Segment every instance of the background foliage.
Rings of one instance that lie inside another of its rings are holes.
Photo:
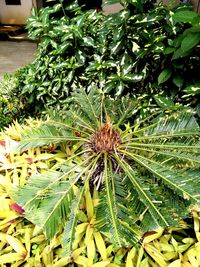
[[[21,88],[22,83],[22,79],[24,78],[26,70],[26,66],[25,68],[17,70],[15,74],[11,75],[12,74],[5,74],[0,82],[0,129],[1,129],[6,126],[14,120],[17,119],[21,122],[25,116],[26,118],[29,114],[28,110],[29,108],[27,105],[26,100],[24,96],[21,96],[22,86]]]
[[[162,4],[155,6],[152,1],[123,1],[124,8],[121,12],[107,16],[95,10],[83,11],[76,1],[64,2],[54,1],[55,5],[41,9],[38,14],[33,10],[32,15],[28,20],[27,26],[30,38],[38,41],[38,52],[35,61],[25,68],[24,74],[17,75],[16,87],[21,94],[21,98],[25,100],[27,112],[34,114],[40,114],[50,108],[58,110],[66,109],[71,92],[81,87],[89,89],[91,85],[95,84],[105,92],[116,98],[122,95],[129,95],[140,102],[139,114],[143,117],[151,108],[162,107],[177,108],[178,103],[191,106],[199,109],[199,77],[198,73],[200,61],[199,42],[199,24],[200,16],[195,13],[187,6],[178,6],[174,10]],[[106,2],[119,2],[115,0]]]

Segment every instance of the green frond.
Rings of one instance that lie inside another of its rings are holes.
[[[106,113],[109,117],[112,122],[112,123],[116,125],[116,127],[119,127],[125,123],[127,123],[128,119],[136,112],[135,103],[131,97],[129,96],[125,96],[120,99],[116,99],[106,98],[104,102],[104,107],[106,111]]]
[[[50,171],[42,175],[36,176],[36,175],[30,178],[25,186],[19,188],[12,193],[13,197],[26,211],[25,217],[35,224],[45,229],[48,238],[52,238],[57,232],[60,227],[63,226],[67,218],[74,195],[73,187],[74,183],[72,181],[75,175],[71,177],[71,181],[69,180],[64,180],[65,176],[62,172]]]
[[[43,124],[44,124],[48,126],[48,125],[52,125],[58,128],[58,129],[60,128],[67,129],[65,130],[69,131],[69,128],[72,132],[76,133],[74,132],[79,132],[79,133],[84,135],[88,135],[90,134],[86,132],[85,129],[80,129],[80,127],[76,127],[75,125],[75,121],[69,121],[70,118],[71,120],[70,116],[67,116],[67,119],[62,119],[59,115],[57,119],[57,116],[55,119],[55,117],[46,121],[47,122],[43,122]],[[68,115],[68,111],[67,114],[65,115]]]
[[[100,92],[100,91],[95,90],[92,88],[87,94],[86,92],[82,87],[80,90],[73,93],[74,100],[78,107],[81,115],[82,115],[83,118],[86,117],[88,121],[94,128],[99,128],[100,126],[101,106],[102,99],[102,95]]]
[[[141,136],[148,139],[153,138],[168,138],[177,137],[182,136],[180,137],[186,136],[199,135],[200,133],[200,129],[198,124],[194,116],[191,112],[186,112],[182,113],[177,113],[163,117],[159,118],[159,120],[155,121],[154,121],[149,125],[143,128],[141,128],[133,132],[135,136]],[[135,140],[139,139],[139,137],[137,138],[138,137],[132,139]]]
[[[140,233],[139,229],[135,223],[136,221],[135,219],[136,217],[134,212],[129,204],[129,199],[127,199],[127,192],[125,191],[121,182],[122,177],[116,174],[117,175],[113,175],[111,163],[105,155],[104,161],[105,167],[104,171],[105,187],[102,191],[100,198],[100,203],[97,208],[97,212],[96,219],[97,221],[96,226],[99,230],[109,234],[109,238],[112,242],[114,244],[118,246],[130,244],[136,244],[140,237]]]
[[[53,186],[55,182],[59,181],[60,179],[64,178],[64,174],[62,172],[54,171],[49,171],[41,175],[34,175],[30,177],[25,185],[20,187],[13,187],[11,190],[11,194],[14,200],[16,201],[25,208],[26,208],[26,204],[28,206],[31,211],[31,206],[38,198],[41,199],[45,192],[48,192],[48,189],[52,186]]]
[[[37,225],[45,229],[48,238],[52,238],[60,228],[64,226],[71,208],[71,204],[74,197],[74,186],[78,181],[79,179],[83,179],[87,173],[87,175],[85,179],[89,179],[97,161],[98,157],[93,160],[92,161],[92,157],[88,157],[87,159],[76,164],[72,164],[71,160],[68,159],[68,166],[64,168],[64,172],[58,171],[49,171],[42,174],[31,176],[25,185],[21,187],[13,188],[11,194],[14,200],[18,203],[24,208],[26,212],[25,217],[32,222]]]
[[[188,138],[183,140],[182,140],[178,142],[173,141],[173,142],[166,141],[166,139],[159,139],[155,141],[152,141],[152,139],[149,143],[147,142],[132,142],[132,140],[127,144],[122,145],[120,146],[124,148],[128,146],[127,145],[130,147],[134,147],[132,148],[138,147],[150,148],[162,149],[167,150],[165,149],[172,150],[190,151],[192,152],[198,149],[199,151],[200,149],[200,143],[199,141],[192,138]]]
[[[164,164],[160,164],[152,159],[148,159],[144,157],[137,154],[127,152],[123,152],[127,155],[142,166],[144,166],[148,171],[159,179],[161,179],[165,185],[172,189],[179,195],[184,199],[189,199],[192,201],[198,201],[198,199],[194,196],[198,194],[199,190],[198,186],[199,182],[195,177],[188,179],[189,178],[183,174],[185,173],[177,172],[177,170],[170,169],[166,166],[165,168]]]
[[[77,217],[82,199],[84,193],[88,184],[88,182],[91,177],[94,170],[99,157],[96,158],[96,159],[91,162],[90,163],[86,169],[87,169],[86,176],[85,174],[84,182],[83,186],[79,186],[79,187],[76,193],[76,196],[71,205],[70,213],[67,221],[64,228],[64,235],[63,240],[64,254],[69,256],[72,250],[72,247],[74,239],[75,232],[75,228],[77,224]]]
[[[78,127],[84,131],[88,131],[89,133],[93,133],[94,131],[94,129],[89,120],[86,118],[85,117],[83,113],[77,113],[77,107],[73,107],[68,111],[70,112],[68,112],[71,117],[75,122],[77,127]]]
[[[127,244],[132,243],[130,244],[134,245],[137,243],[141,236],[141,232],[139,227],[137,223],[139,219],[139,217],[135,211],[130,200],[130,195],[126,193],[129,192],[127,193],[131,192],[126,187],[124,174],[120,174],[122,175],[117,175],[114,177],[115,187],[115,193],[116,201],[118,208],[118,219],[119,223],[121,226],[121,237],[123,237],[124,242]]]
[[[58,230],[62,230],[62,228],[65,224],[68,217],[69,212],[70,213],[72,201],[74,197],[73,184],[70,183],[65,181],[62,181],[58,183],[50,190],[48,196],[46,195],[45,199],[42,200],[39,207],[38,206],[37,211],[34,215],[33,212],[30,217],[30,215],[26,215],[27,219],[34,221],[35,224],[40,226],[45,229],[46,234],[48,239],[49,239],[53,238],[58,231]]]
[[[176,152],[176,150],[179,150],[174,146],[175,153],[167,150],[165,150],[165,146],[163,146],[163,148],[158,150],[158,149],[152,145],[150,147],[151,148],[150,150],[148,145],[149,144],[139,144],[135,143],[135,147],[133,144],[125,146],[130,151],[132,151],[137,154],[144,152],[148,152],[150,156],[151,155],[160,155],[164,156],[163,161],[169,159],[169,160],[174,159],[177,161],[179,160],[187,162],[197,163],[200,164],[200,155],[193,153],[185,153],[181,151],[182,150],[180,146],[179,149],[180,151]],[[191,152],[192,150],[193,149],[188,146],[187,149],[185,145],[184,150],[188,149],[187,150]],[[193,150],[195,147],[194,145]],[[197,147],[196,150],[198,149]]]
[[[128,177],[132,184],[132,185],[137,192],[138,196],[144,204],[148,210],[151,215],[154,222],[157,226],[161,225],[163,226],[167,226],[170,224],[169,223],[166,219],[164,214],[161,213],[156,204],[156,201],[155,196],[152,196],[149,191],[148,188],[143,188],[140,181],[140,177],[136,171],[124,160],[119,158],[119,156],[116,156],[116,158],[118,162],[123,169],[125,173]]]
[[[141,187],[148,192],[148,196],[150,196],[154,204],[159,211],[168,223],[168,225],[177,227],[179,224],[180,218],[185,218],[188,214],[188,207],[190,204],[190,202],[186,200],[185,201],[170,189],[166,190],[166,186],[155,179],[149,179],[152,178],[144,174],[142,176],[139,172],[135,171],[135,177],[137,177],[140,182]],[[138,218],[137,223],[142,229],[144,232],[155,229],[159,226],[152,216],[152,213],[149,208],[149,205],[145,203],[141,197],[137,192],[136,188],[132,187],[132,183],[128,177],[124,182],[126,192],[129,192],[129,202],[131,206],[135,213],[135,217]],[[164,226],[161,221],[160,220],[159,225]]]
[[[31,148],[47,145],[54,144],[56,144],[69,141],[86,141],[88,140],[83,137],[79,137],[75,135],[75,132],[66,130],[53,125],[52,124],[48,125],[48,123],[42,125],[38,128],[32,129],[27,130],[22,133],[22,139],[19,143],[14,149],[15,149],[15,151],[21,150],[19,151],[24,151]]]
[[[85,191],[85,186],[81,187],[79,187],[77,193],[76,191],[76,196],[72,202],[71,204],[69,216],[64,228],[63,237],[63,243],[64,253],[62,253],[66,256],[68,256],[70,255],[72,251],[72,247],[74,239],[75,232],[75,228],[77,224],[77,217],[79,210],[80,206],[84,191]]]
[[[111,230],[111,238],[114,242],[116,244],[121,247],[121,243],[119,230],[120,226],[117,222],[117,208],[115,196],[114,178],[111,170],[110,169],[111,166],[108,166],[107,157],[106,153],[104,156],[104,170],[105,188],[106,192],[107,210],[107,216],[108,216],[110,220]]]

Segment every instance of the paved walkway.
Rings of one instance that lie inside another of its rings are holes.
[[[26,41],[22,41],[18,42],[14,41],[0,41],[0,79],[2,78],[4,73],[11,73],[15,71],[15,70],[24,66],[32,62],[36,53],[37,45],[34,43]]]

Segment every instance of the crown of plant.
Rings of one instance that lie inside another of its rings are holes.
[[[90,139],[89,146],[92,150],[93,151],[97,153],[110,153],[116,150],[119,145],[121,144],[121,140],[120,135],[118,130],[114,129],[113,125],[111,123],[109,118],[107,116],[106,121],[106,123],[101,126],[100,129],[97,129]]]
[[[13,198],[24,208],[26,218],[45,229],[48,238],[52,238],[64,226],[64,244],[71,250],[74,237],[74,231],[78,218],[78,212],[83,195],[89,183],[98,188],[100,199],[96,212],[96,222],[95,227],[100,231],[109,235],[111,240],[119,246],[133,244],[139,240],[142,232],[162,226],[177,225],[181,218],[188,215],[188,210],[194,205],[199,205],[200,196],[199,191],[200,140],[199,127],[193,114],[188,111],[174,113],[163,116],[163,112],[152,115],[131,125],[135,107],[129,98],[123,98],[116,100],[105,97],[99,90],[92,90],[87,94],[83,89],[73,94],[73,100],[66,114],[66,119],[56,118],[45,121],[39,127],[24,131],[17,149],[24,150],[40,146],[54,144],[61,146],[67,146],[68,156],[65,161],[54,171],[47,171],[46,173],[29,178],[26,185],[13,190]],[[103,124],[103,118],[106,118]]]

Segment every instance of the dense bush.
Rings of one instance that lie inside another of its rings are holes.
[[[140,2],[124,1],[124,10],[116,14],[106,16],[100,12],[93,10],[83,12],[75,1],[71,1],[71,4],[58,3],[53,6],[41,9],[38,16],[34,11],[28,21],[28,28],[30,37],[39,41],[38,53],[36,59],[29,67],[28,74],[24,76],[21,86],[23,95],[27,97],[30,106],[40,111],[50,107],[58,110],[64,108],[72,91],[82,86],[85,88],[94,83],[105,92],[116,97],[127,93],[135,97],[143,95],[140,99],[143,111],[149,105],[167,106],[173,107],[175,102],[197,105],[198,100],[195,96],[200,90],[190,90],[191,86],[198,87],[199,79],[198,75],[199,63],[199,51],[196,47],[199,39],[198,24],[199,16],[184,6],[178,7],[173,11],[162,5],[155,6],[149,1]],[[195,41],[190,43],[190,47],[186,46],[182,52],[180,47],[181,41],[187,34],[194,35]],[[193,26],[191,30],[183,32],[191,22]],[[193,97],[188,100],[188,95]]]
[[[12,82],[18,95],[19,106],[23,106],[25,114],[37,114],[46,113],[46,109],[52,108],[56,110],[66,109],[72,91],[82,87],[89,91],[91,86],[95,84],[105,92],[117,98],[122,95],[129,95],[140,102],[140,108],[139,112],[141,116],[158,107],[176,109],[179,104],[187,104],[191,105],[199,110],[198,96],[200,83],[198,74],[200,58],[198,43],[199,43],[199,15],[191,11],[190,7],[179,6],[172,10],[161,4],[157,6],[151,1],[128,1],[123,1],[124,9],[119,13],[106,16],[102,13],[95,10],[83,11],[76,1],[65,2],[53,1],[57,3],[51,7],[42,8],[37,15],[33,9],[32,15],[28,20],[27,26],[30,38],[39,42],[37,56],[33,63],[26,67],[24,72],[16,76]],[[14,118],[23,115],[21,108],[16,114],[12,114]],[[4,103],[1,109],[2,114],[8,114]],[[7,118],[3,124],[12,120]],[[114,0],[110,2],[119,2],[119,0]]]
[[[0,82],[0,129],[1,129],[17,118],[19,119],[19,115],[23,116],[23,112],[24,106],[26,106],[25,102],[23,101],[23,97],[20,97],[21,91],[20,82],[21,84],[21,75],[23,78],[23,70],[19,70],[13,75],[9,74],[5,74]]]

